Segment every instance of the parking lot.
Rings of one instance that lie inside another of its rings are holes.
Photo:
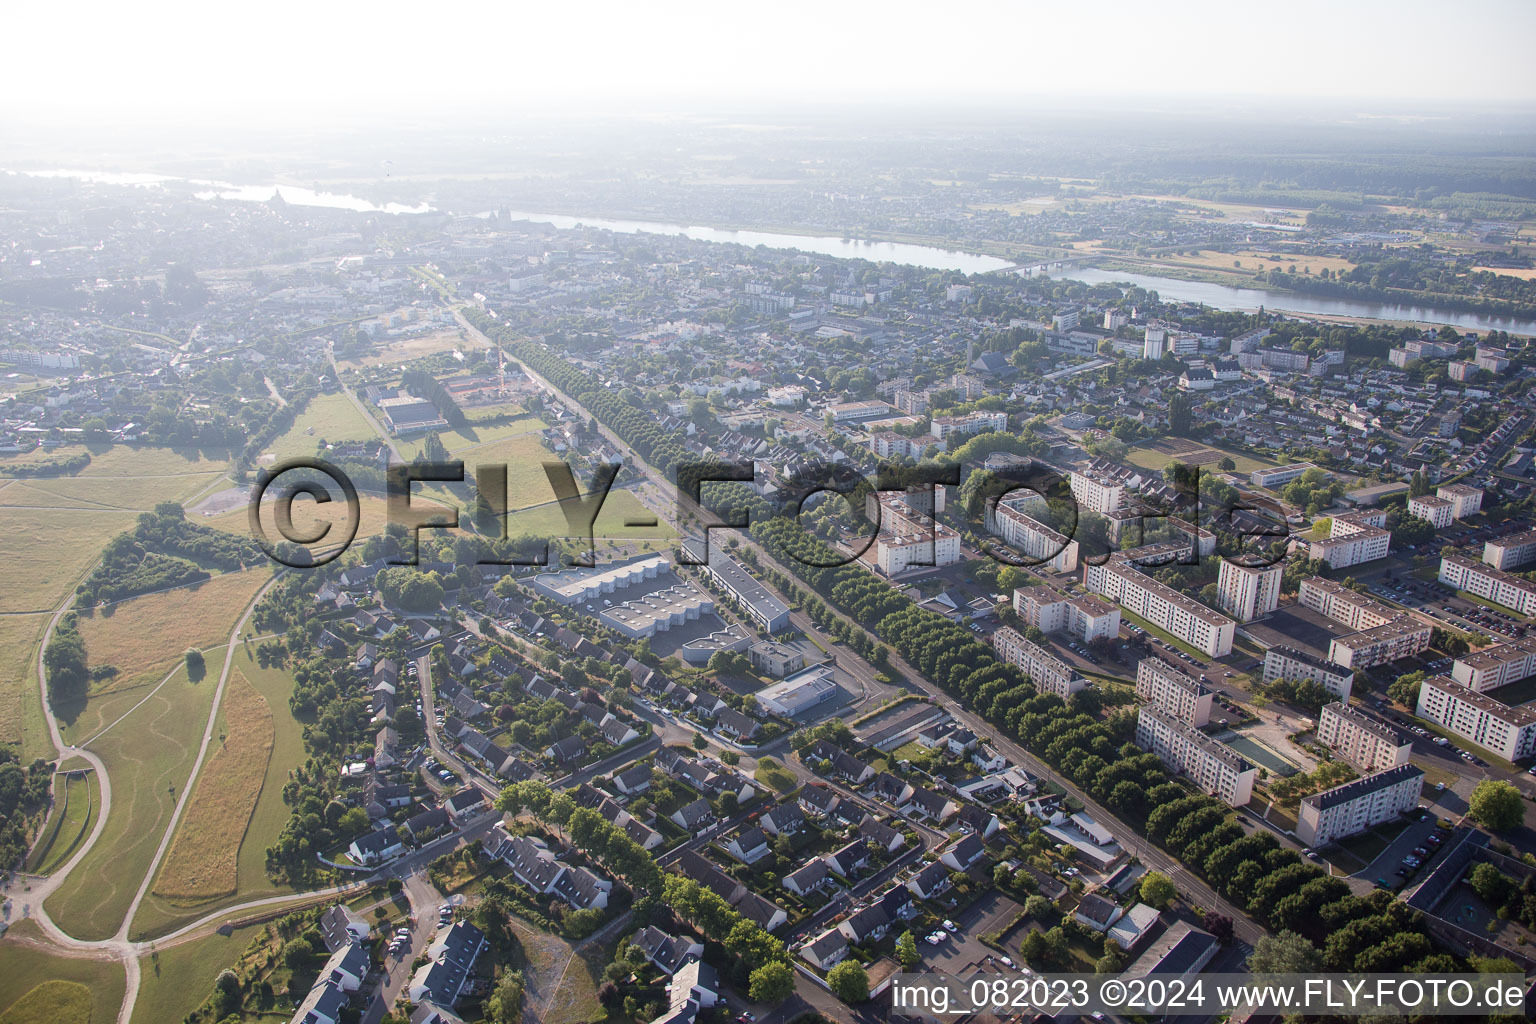
[[[955,918],[956,929],[948,934],[948,938],[936,945],[929,944],[922,936],[918,936],[918,946],[926,964],[948,971],[955,971],[968,964],[977,962],[995,952],[980,941],[980,936],[1004,929],[1023,909],[1018,902],[995,891],[990,891],[975,901]]]

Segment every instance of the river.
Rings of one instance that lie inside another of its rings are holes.
[[[1235,287],[1212,283],[1089,268],[1077,268],[1036,272],[1052,279],[1079,281],[1091,285],[1110,283],[1128,283],[1157,293],[1163,301],[1195,302],[1227,311],[1267,310],[1310,315],[1322,315],[1443,325],[1480,332],[1499,330],[1526,336],[1536,336],[1536,321],[1444,309],[1438,307],[1340,299],[1289,292]]]
[[[1450,310],[1438,307],[1338,299],[1088,268],[1037,272],[1042,276],[1094,284],[1124,282],[1157,292],[1163,300],[1201,303],[1227,312],[1265,309],[1288,313],[1411,322],[1483,332],[1496,330],[1536,337],[1536,321]],[[737,230],[660,222],[510,211],[513,220],[547,224],[562,229],[585,227],[627,234],[656,234],[709,242],[796,251],[840,259],[857,259],[968,274],[998,272],[1016,264],[998,257],[928,245],[751,230]],[[159,175],[66,170],[21,172],[34,176],[71,178],[98,183],[158,188],[174,182],[198,186],[197,199],[265,202],[277,195],[289,204],[401,215],[435,212],[427,201],[413,206],[392,202],[381,205],[356,196],[285,185],[239,186],[224,182],[183,179]]]

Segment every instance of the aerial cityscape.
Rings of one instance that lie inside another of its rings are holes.
[[[932,9],[836,11],[800,58],[772,16],[539,18],[524,39],[485,29],[517,66],[444,85],[471,40],[426,26],[417,40],[274,18],[213,60],[191,27],[99,23],[86,47],[95,69],[36,104],[0,105],[0,673],[0,1024],[872,1024],[876,1021],[1525,1020],[1536,958],[1536,78],[1521,58],[1536,11],[1479,0],[1460,23],[1419,3],[1389,37],[1488,38],[1488,61],[1372,55],[1344,68],[1339,41],[1293,41],[1304,87],[1188,31],[1192,12],[1147,30],[1175,69],[1136,91],[1137,31],[1044,14],[1106,72],[1069,101],[1060,53],[1010,79],[997,41],[934,26],[935,61],[901,82],[836,66],[820,95],[803,77],[840,47],[913,59]],[[1396,989],[1384,1006],[1227,992],[1217,982],[1346,977],[1477,982],[1473,1006]],[[306,85],[285,81],[244,127],[245,71],[278,56],[290,31],[334,38],[339,54]],[[359,81],[418,50],[423,87]],[[181,46],[198,74],[229,65],[201,91],[164,70]],[[1198,71],[1245,75],[1242,88],[1196,98]],[[1033,13],[990,8],[998,35],[1025,30]],[[155,65],[114,95],[114,68]]]

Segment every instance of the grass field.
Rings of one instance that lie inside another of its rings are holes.
[[[1189,465],[1200,465],[1209,473],[1221,472],[1217,467],[1223,457],[1231,456],[1235,465],[1235,472],[1247,474],[1256,469],[1270,467],[1274,463],[1243,454],[1175,438],[1164,438],[1151,443],[1134,447],[1128,450],[1126,460],[1140,468],[1160,473],[1172,462],[1177,461]]]
[[[278,461],[298,456],[314,456],[318,442],[361,441],[373,439],[375,433],[347,396],[340,393],[317,395],[296,418],[291,428],[268,449],[266,454],[274,455]]]
[[[65,863],[89,834],[98,816],[99,808],[99,789],[94,771],[68,778],[60,790],[58,801],[40,833],[40,839],[29,855],[28,871],[39,874],[49,874]]]
[[[7,478],[0,478],[0,507],[11,508],[59,508],[86,509],[100,507],[90,502],[68,497],[43,489],[42,482]],[[79,483],[75,479],[66,482]]]
[[[770,767],[763,767],[760,762],[753,774],[754,779],[771,787],[781,795],[795,790],[797,783],[794,775],[782,766]]]
[[[166,501],[186,502],[225,477],[221,469],[217,471],[137,477],[110,477],[86,475],[72,478],[54,478],[26,482],[35,490],[53,498],[55,503],[78,503],[81,507],[149,511],[158,503]]]
[[[112,665],[119,670],[116,677],[102,685],[98,693],[108,693],[157,683],[190,648],[201,649],[226,641],[233,626],[261,586],[271,578],[267,569],[253,569],[218,576],[193,586],[133,598],[79,616],[78,627],[92,666]]]
[[[104,760],[113,786],[113,804],[99,842],[45,904],[59,926],[79,939],[105,939],[116,933],[152,860],[182,789],[187,785],[225,656],[222,648],[207,655],[207,676],[199,683],[189,682],[182,667],[162,689],[89,746]]]
[[[290,886],[274,884],[265,874],[265,851],[277,838],[290,815],[281,795],[290,770],[303,763],[305,755],[302,734],[303,724],[293,717],[287,704],[295,682],[285,670],[259,667],[248,650],[237,651],[234,671],[244,678],[266,702],[273,729],[272,745],[260,790],[239,845],[236,863],[237,895],[188,905],[158,897],[152,890],[146,897],[132,923],[131,933],[135,936],[161,934],[200,918],[221,905],[294,891]]]
[[[220,734],[224,739],[206,760],[192,796],[151,892],[168,899],[196,902],[237,892],[237,855],[263,785],[273,744],[273,721],[266,700],[237,669],[232,672],[221,710]]]
[[[226,968],[236,968],[253,940],[266,934],[267,924],[258,924],[234,929],[229,936],[213,934],[160,950],[154,958],[141,957],[141,984],[131,1020],[133,1024],[166,1024],[181,1021],[209,997],[219,972]],[[287,1020],[290,1014],[275,1014],[258,1018],[274,1022]]]
[[[1505,268],[1481,266],[1474,266],[1471,270],[1491,273],[1500,276],[1506,276],[1523,280],[1536,280],[1536,268]]]
[[[225,469],[232,453],[224,449],[210,449],[142,446],[118,444],[67,444],[51,449],[38,448],[24,454],[0,456],[0,474],[7,466],[46,463],[69,458],[84,453],[91,454],[91,462],[82,472],[72,477],[43,479],[76,479],[88,477],[138,478],[147,476],[213,472]]]
[[[25,760],[49,754],[48,735],[36,682],[35,647],[48,618],[45,613],[0,616],[0,743],[20,745],[26,755]]]
[[[93,999],[89,988],[77,982],[50,979],[36,986],[0,1016],[0,1024],[89,1024],[92,1015]]]
[[[0,612],[52,611],[94,563],[108,540],[132,526],[137,514],[133,512],[105,510],[0,508],[0,563],[6,567],[6,584],[0,588]]]
[[[485,344],[457,327],[452,327],[411,338],[393,341],[362,358],[343,360],[337,364],[343,369],[390,364],[403,364],[442,352],[467,351],[486,347]]]
[[[470,425],[460,430],[439,432],[439,438],[454,457],[465,459],[470,465],[482,461],[526,461],[533,470],[545,459],[554,457],[535,434],[547,425],[535,416],[521,416],[507,422],[493,425]],[[425,448],[425,438],[397,440],[397,446],[407,458],[412,458]],[[505,456],[497,450],[489,451],[492,445],[515,438],[521,439],[525,445],[509,447]],[[513,464],[508,477],[515,476],[519,467]]]
[[[116,1018],[125,990],[125,975],[116,961],[55,955],[8,937],[0,942],[0,1014],[0,1024],[109,1024]],[[34,1012],[27,998],[45,978],[47,983],[59,983],[83,987],[89,996],[84,1015],[64,1016],[18,1016],[22,1012]],[[11,929],[18,936],[38,937],[42,933],[31,921],[22,921]]]
[[[593,526],[593,536],[599,540],[672,540],[677,535],[665,521],[659,521],[656,526],[634,527],[624,525],[627,518],[655,517],[650,511],[627,490],[614,490],[607,496]],[[561,506],[552,502],[547,504],[514,513],[507,517],[507,532],[509,536],[528,534],[541,537],[564,538],[571,533]]]

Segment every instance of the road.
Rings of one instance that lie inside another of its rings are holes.
[[[229,636],[224,663],[214,695],[199,750],[153,858],[115,934],[110,939],[86,941],[72,938],[53,922],[43,903],[64,882],[79,863],[93,850],[104,829],[112,807],[111,779],[102,760],[90,750],[65,743],[49,698],[47,669],[44,656],[48,642],[61,619],[75,601],[73,593],[55,610],[39,647],[37,667],[40,693],[51,740],[61,762],[78,756],[92,766],[98,779],[100,805],[95,826],[82,846],[61,868],[43,879],[21,875],[9,881],[2,895],[22,905],[22,916],[30,917],[53,944],[68,951],[90,951],[113,956],[121,962],[125,973],[125,994],[117,1016],[118,1024],[130,1024],[141,980],[140,959],[153,945],[128,939],[131,924],[155,876],[191,794],[211,741],[240,635],[257,603],[283,574],[277,573],[253,596]]]
[[[912,666],[893,652],[890,656],[891,667],[905,676],[908,682],[943,706],[959,722],[979,735],[992,737],[1001,754],[1036,776],[1050,779],[1083,804],[1094,819],[1116,834],[1123,847],[1148,867],[1166,873],[1186,895],[1201,906],[1231,916],[1237,938],[1251,944],[1266,931],[1243,910],[1227,901],[1181,864],[1146,839],[1070,781],[1055,775],[1044,763],[930,683]],[[603,423],[597,422],[598,429],[626,459],[629,464],[653,483],[660,481],[665,487],[665,477],[646,462]],[[859,681],[877,684],[874,669],[846,647],[839,652],[838,665]],[[525,364],[524,370],[533,379],[585,418],[593,418],[590,412]],[[754,548],[759,558],[791,579],[796,577],[746,534],[740,534],[742,542]],[[664,518],[675,521],[678,510],[665,508],[665,501],[650,506]],[[456,312],[459,323],[491,345],[496,344]],[[833,613],[856,628],[863,628],[835,608]],[[807,620],[802,616],[794,625],[801,628]],[[636,493],[649,493],[650,488],[640,488]]]

